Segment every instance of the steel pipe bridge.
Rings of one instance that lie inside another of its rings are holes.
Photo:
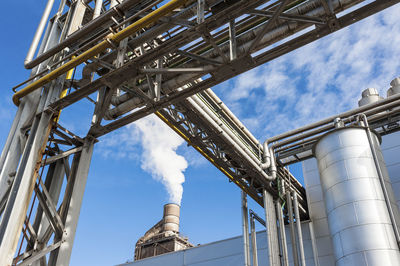
[[[60,0],[57,13],[50,16],[55,0],[49,0],[25,62],[25,67],[32,70],[30,78],[14,87],[13,101],[19,107],[0,158],[0,265],[68,265],[72,248],[94,144],[102,136],[148,115],[154,113],[260,205],[265,207],[267,227],[272,231],[276,227],[275,200],[281,205],[285,200],[283,189],[289,190],[298,199],[301,219],[308,219],[307,205],[304,188],[284,166],[291,163],[289,157],[304,152],[304,144],[310,145],[314,139],[289,141],[266,150],[214,93],[211,87],[343,28],[400,2],[399,0],[207,0],[173,0],[169,1],[129,0]],[[62,126],[59,115],[62,110],[81,101],[89,100],[94,104],[92,121],[88,121],[90,129],[86,136],[78,136]],[[294,135],[270,139],[269,144]],[[287,222],[289,212],[285,205],[284,214]],[[381,128],[384,121],[375,117]],[[25,241],[24,249],[18,244]]]

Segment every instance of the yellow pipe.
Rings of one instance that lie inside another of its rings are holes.
[[[66,80],[71,80],[72,83],[72,79],[73,75],[75,69],[72,69],[68,71],[66,76]],[[67,95],[68,89],[69,88],[65,88],[60,94],[60,98],[63,98]],[[54,120],[57,124],[58,123],[60,118],[61,112],[62,111],[61,109],[55,117],[54,116]]]
[[[165,16],[177,8],[184,5],[189,0],[171,0],[171,1],[130,25],[124,29],[117,33],[108,35],[105,40],[88,50],[61,66],[17,92],[12,97],[14,104],[18,106],[21,98],[38,89],[47,83],[51,81],[98,54],[108,48],[111,48],[115,44],[117,44],[124,39],[130,36],[139,30],[146,27],[155,22],[162,17]]]
[[[157,112],[154,113],[173,130],[180,136],[191,146],[194,148],[201,154],[218,169],[222,172],[232,181],[236,184],[242,189],[244,189],[244,187],[236,180],[224,169],[220,166],[210,157],[199,147],[190,141],[191,140],[176,127],[167,120],[162,114],[157,111]]]
[[[231,175],[224,169],[220,166],[210,157],[199,147],[190,141],[190,139],[184,134],[175,126],[166,119],[161,113],[157,111],[155,114],[173,130],[180,136],[190,145],[193,147],[210,162],[218,169],[224,174],[241,189],[247,193],[249,192],[245,190],[245,188],[238,181],[234,179],[232,175]],[[252,193],[251,193],[247,195],[251,196],[256,202],[257,202],[262,206],[263,206],[263,202],[258,201],[258,200],[257,196]]]

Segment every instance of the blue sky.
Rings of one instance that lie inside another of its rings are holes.
[[[104,137],[96,144],[70,265],[114,265],[133,258],[135,241],[148,229],[161,218],[163,204],[171,201],[167,190],[172,188],[162,174],[164,170],[161,166],[154,164],[155,158],[151,156],[151,145],[145,137],[155,128],[161,131],[171,145],[163,146],[169,156],[165,156],[163,163],[174,165],[178,175],[184,170],[181,222],[181,231],[195,244],[201,244],[241,234],[240,201],[240,191],[222,174],[175,135],[150,118],[124,128]],[[385,96],[391,80],[400,74],[400,23],[398,17],[400,5],[392,8],[262,66],[217,86],[213,89],[261,142],[268,137],[355,107],[361,91],[368,87],[375,87]],[[3,96],[0,100],[0,145],[4,144],[16,109],[11,100],[11,88],[28,77],[29,73],[23,67],[24,59],[44,7],[45,1],[26,0],[22,1],[7,1],[3,6],[6,11],[0,18],[3,27],[1,47],[0,78]],[[62,112],[61,123],[74,132],[82,135],[86,134],[93,108],[89,102],[82,102]],[[262,210],[250,200],[249,206],[262,215]],[[293,167],[295,175],[301,178],[300,167]]]

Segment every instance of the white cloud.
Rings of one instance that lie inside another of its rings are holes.
[[[225,102],[253,132],[258,137],[263,140],[266,138],[347,110],[356,107],[361,91],[369,87],[376,87],[384,97],[391,80],[400,74],[400,23],[398,23],[398,14],[400,10],[400,6],[395,6],[389,9],[301,48],[240,76],[228,85],[223,85],[217,92]]]

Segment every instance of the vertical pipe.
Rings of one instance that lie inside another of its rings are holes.
[[[30,47],[25,60],[25,64],[31,61],[32,60],[40,40],[44,30],[47,21],[53,6],[54,2],[54,0],[48,0],[48,1],[41,19],[37,29]]]
[[[320,266],[318,256],[318,252],[316,244],[316,240],[315,235],[313,223],[311,220],[309,223],[309,228],[311,240],[312,248],[313,252],[314,264],[316,266]]]
[[[100,16],[103,3],[103,0],[96,0],[95,5],[93,17],[93,19],[98,18],[96,17]]]
[[[396,240],[398,246],[400,249],[400,234],[392,207],[386,186],[381,167],[379,163],[379,160],[375,149],[374,144],[371,133],[368,123],[367,118],[365,114],[361,115],[363,119],[365,124],[365,128],[367,135],[367,137],[372,154],[373,159],[379,179],[380,184],[383,192],[384,198],[389,214]]]
[[[266,229],[268,240],[269,262],[269,266],[275,266],[279,265],[279,246],[277,234],[277,226],[276,219],[275,208],[272,195],[268,193],[266,189],[263,189],[263,193],[264,207],[266,219]]]
[[[276,209],[278,217],[279,226],[280,234],[281,246],[283,261],[283,265],[285,266],[289,266],[288,257],[287,243],[286,236],[284,221],[283,216],[282,208],[281,204],[278,199],[276,203]]]
[[[293,192],[294,211],[295,216],[297,229],[298,243],[300,255],[301,263],[302,266],[306,266],[305,258],[303,241],[302,234],[301,224],[299,212],[299,207],[298,203],[297,194],[294,190]]]
[[[230,53],[230,59],[231,61],[236,59],[237,57],[237,52],[236,35],[235,22],[234,20],[230,20],[229,23],[229,37],[230,43],[229,41]]]
[[[250,255],[249,238],[249,234],[248,215],[247,198],[247,194],[242,190],[241,192],[242,220],[243,237],[244,251],[244,264],[245,266],[249,266],[251,265],[250,260]]]
[[[287,204],[289,219],[289,223],[291,236],[291,240],[293,257],[293,261],[295,266],[299,266],[298,255],[297,247],[296,242],[295,230],[294,226],[293,213],[292,201],[290,193],[290,191],[288,191],[286,195],[287,199]]]
[[[258,266],[258,262],[257,245],[256,235],[255,226],[255,219],[253,215],[252,214],[250,219],[251,229],[251,236],[252,254],[253,266]]]

